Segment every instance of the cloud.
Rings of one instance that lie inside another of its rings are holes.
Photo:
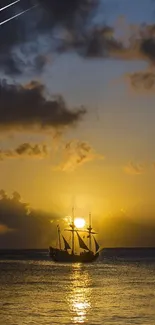
[[[105,26],[91,28],[85,35],[85,37],[79,41],[77,41],[76,47],[79,54],[86,58],[106,58],[112,56],[114,52],[121,51],[123,48],[123,44],[114,38],[114,29],[106,25],[103,25]],[[73,46],[75,45],[73,42]]]
[[[30,58],[33,52],[40,56],[40,51],[42,51],[43,43],[40,47],[40,39],[46,39],[46,43],[45,47],[51,52],[53,45],[59,42],[59,40],[54,39],[54,34],[56,29],[64,31],[69,31],[75,39],[79,38],[78,34],[82,35],[83,34],[88,23],[89,17],[91,21],[93,12],[95,13],[99,0],[66,0],[64,3],[64,0],[23,0],[16,4],[1,12],[1,22],[31,7],[35,4],[39,4],[39,6],[19,17],[7,23],[0,27],[0,37],[1,41],[0,48],[0,67],[3,72],[10,75],[14,75],[22,73],[25,67],[30,67],[30,63],[27,59],[27,53]],[[41,59],[36,66],[38,71],[46,64],[46,60]],[[3,6],[8,5],[7,1],[3,0]]]
[[[5,53],[1,53],[0,56],[0,61],[1,69],[4,73],[4,74],[12,76],[16,75],[20,75],[22,73],[25,66],[25,65],[24,61],[20,58],[14,53],[10,56],[9,54]]]
[[[54,128],[56,129],[74,125],[81,120],[86,112],[84,108],[80,108],[75,110],[69,110],[64,100],[61,96],[55,96],[48,98],[46,95],[46,90],[43,84],[33,81],[26,85],[25,86],[13,84],[9,84],[4,80],[0,85],[0,131],[7,130],[25,130],[29,129],[34,130],[42,130]]]
[[[155,91],[155,72],[147,71],[142,71],[133,73],[127,75],[127,78],[129,82],[132,89],[138,91],[143,91],[145,93],[150,91],[153,92]]]
[[[64,217],[56,214],[55,212],[48,213],[31,208],[29,204],[23,201],[19,193],[15,192],[9,197],[4,190],[0,190],[0,245],[1,249],[12,249],[44,248],[48,249],[51,244],[55,245],[57,237],[56,228],[58,222],[63,230],[66,226],[66,222]],[[100,242],[106,247],[118,247],[155,246],[155,237],[154,235],[155,231],[154,210],[155,206],[153,201],[146,205],[140,205],[136,208],[132,208],[128,213],[115,213],[115,215],[108,215],[103,218],[96,218],[95,222],[96,226],[95,227],[99,234]]]
[[[47,58],[54,52],[60,53],[73,50],[84,58],[106,58],[106,57],[125,60],[145,59],[154,64],[155,55],[154,46],[154,39],[155,29],[154,25],[143,24],[135,26],[125,23],[125,26],[121,26],[121,34],[124,30],[124,34],[122,38],[119,36],[120,22],[113,27],[101,22],[97,27],[94,19],[100,10],[101,0],[45,0],[24,0],[11,7],[1,12],[1,20],[4,20],[18,12],[25,10],[35,4],[39,4],[39,6],[8,23],[0,27],[0,37],[1,41],[0,48],[0,69],[6,74],[10,76],[22,74],[31,69],[34,74],[34,71],[41,73],[44,68],[49,61]],[[104,19],[104,9],[102,6],[103,14]],[[8,2],[4,0],[4,5]]]
[[[67,51],[71,49],[77,52],[81,55],[86,58],[110,58],[124,60],[145,60],[150,63],[154,63],[155,56],[154,45],[155,28],[154,25],[149,25],[145,24],[135,25],[130,24],[124,20],[124,26],[117,22],[116,22],[114,28],[104,23],[96,26],[91,22],[88,28],[82,33],[74,34],[69,32],[60,46],[61,51]],[[120,38],[120,30],[123,35]]]
[[[21,145],[15,149],[15,152],[19,155],[38,156],[43,155],[41,154],[46,155],[47,155],[48,151],[46,145],[39,146],[38,144],[32,145],[28,143],[25,143]]]
[[[100,0],[65,0],[37,0],[24,0],[11,7],[1,12],[1,21],[5,20],[13,15],[30,7],[35,3],[39,4],[38,7],[20,17],[0,27],[0,37],[1,41],[0,48],[0,67],[2,71],[10,76],[17,75],[26,72],[27,68],[41,72],[47,63],[47,53],[55,52],[64,52],[73,50],[85,57],[91,57],[106,56],[111,48],[116,48],[119,46],[114,39],[108,39],[109,34],[113,35],[113,30],[111,27],[104,25],[98,28],[93,26],[93,18],[96,13],[100,3]]]
[[[154,47],[155,43],[154,39],[155,33],[155,26],[146,24],[134,25],[127,23],[124,17],[124,25],[120,25],[120,22],[116,22],[113,28],[109,26],[105,25],[99,27],[95,29],[91,28],[90,31],[90,35],[88,34],[84,41],[84,45],[88,50],[89,55],[89,47],[90,49],[91,57],[107,57],[115,59],[126,60],[143,60],[148,61],[148,63],[154,64],[155,60],[155,51]],[[121,30],[122,37],[119,36]]]
[[[17,19],[15,19],[1,26],[0,27],[0,67],[3,72],[10,75],[18,74],[22,73],[22,69],[25,62],[21,60],[19,53],[16,48],[18,48],[27,41],[26,22],[26,18],[28,18],[29,13],[26,13],[25,16],[22,16]],[[28,7],[28,1],[24,0],[25,1],[21,1],[15,5],[6,9],[2,11],[0,16],[1,22],[4,21],[9,18],[23,9],[27,9]],[[8,1],[3,0],[3,2],[2,7],[8,4]]]
[[[104,157],[96,153],[95,152],[91,146],[87,143],[82,141],[73,140],[65,144],[62,150],[62,161],[56,169],[64,171],[73,171],[80,166],[88,162],[98,159],[103,159]]]
[[[36,144],[33,145],[29,143],[23,143],[13,150],[0,150],[0,161],[4,161],[3,160],[16,158],[16,159],[21,157],[28,158],[44,158],[48,156],[48,150],[46,145],[42,145]]]
[[[151,37],[145,38],[147,39],[142,40],[140,48],[141,51],[154,65],[155,61],[155,42],[154,35],[153,35],[152,39]],[[154,29],[154,33],[155,35],[155,26],[152,26],[153,31]]]
[[[120,19],[116,22],[114,30],[116,39],[120,39],[120,41],[123,45],[122,48],[121,48],[114,52],[114,57],[119,59],[128,60],[147,60],[149,63],[154,64],[155,55],[154,46],[155,26],[143,23],[138,25],[138,24],[132,25],[134,24],[130,24],[126,21],[125,17],[121,17],[121,19]],[[119,35],[121,31],[121,38]]]
[[[48,248],[51,243],[56,240],[56,233],[55,231],[57,223],[63,224],[63,220],[55,212],[47,213],[43,211],[36,210],[30,207],[27,203],[23,202],[19,193],[15,192],[9,197],[3,189],[0,192],[0,247],[3,248]],[[53,223],[50,223],[52,219]]]
[[[16,12],[27,9],[35,3],[39,3],[39,6],[18,19],[8,23],[1,27],[0,32],[1,43],[0,48],[0,67],[6,74],[13,75],[19,74],[26,71],[28,67],[34,69],[35,66],[36,71],[41,72],[48,62],[47,53],[58,52],[65,52],[73,50],[85,58],[110,57],[123,59],[127,59],[143,57],[149,58],[145,48],[144,37],[151,35],[150,27],[138,26],[139,32],[135,31],[135,37],[133,37],[133,30],[129,28],[128,34],[121,41],[117,35],[116,29],[104,23],[96,26],[93,19],[98,13],[101,2],[100,0],[65,0],[36,0],[35,2],[31,0],[24,0],[7,10],[7,15],[11,16]],[[6,11],[2,11],[1,19],[6,20]],[[32,55],[34,58],[30,65],[30,57],[32,61]],[[102,7],[103,13],[104,18],[104,11]],[[146,30],[144,34],[144,29]]]
[[[33,64],[34,66],[34,71],[37,71],[42,72],[44,68],[49,61],[49,60],[48,56],[44,55],[40,55],[42,54],[38,55],[34,58]]]
[[[126,167],[125,165],[124,171],[129,174],[134,175],[139,175],[144,173],[145,171],[144,165],[140,164],[132,163],[134,162],[129,162],[129,163]]]
[[[0,162],[11,159],[18,159],[22,158],[27,159],[41,159],[50,158],[54,161],[57,160],[59,161],[58,166],[54,167],[54,170],[59,170],[67,172],[72,171],[86,163],[95,160],[102,160],[105,158],[101,155],[97,154],[91,146],[87,142],[75,140],[72,140],[64,144],[64,140],[58,138],[53,138],[53,144],[50,149],[46,144],[34,144],[26,142],[21,144],[13,149],[8,149],[4,150],[0,149]],[[1,194],[4,196],[4,193]]]
[[[42,24],[44,24],[46,19],[48,27],[53,27],[61,25],[66,27],[67,28],[72,29],[79,28],[80,22],[82,25],[87,23],[87,20],[91,14],[95,11],[99,3],[99,0],[66,0],[65,2],[62,0],[38,0],[38,3],[42,6],[41,11],[44,15],[43,19]]]

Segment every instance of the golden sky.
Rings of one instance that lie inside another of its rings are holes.
[[[0,124],[0,174],[1,186],[10,196],[13,191],[19,192],[24,202],[28,202],[33,208],[42,210],[64,216],[70,212],[74,200],[78,213],[83,215],[91,210],[95,220],[96,226],[110,215],[124,214],[127,218],[152,219],[155,212],[154,200],[155,182],[155,164],[154,141],[155,135],[154,120],[155,116],[154,107],[154,64],[155,52],[148,52],[148,41],[154,32],[151,28],[153,20],[152,12],[153,4],[147,0],[140,1],[143,10],[139,11],[139,0],[135,1],[134,5],[129,1],[118,0],[119,6],[112,10],[105,0],[105,5],[107,9],[106,23],[107,29],[101,25],[103,7],[96,15],[94,19],[99,26],[97,32],[93,31],[93,38],[79,50],[75,49],[70,40],[75,37],[71,31],[66,29],[64,35],[60,29],[54,28],[53,37],[65,37],[66,49],[63,44],[55,50],[56,44],[51,42],[51,47],[48,46],[48,29],[52,28],[47,20],[46,34],[40,29],[37,48],[33,39],[28,38],[29,49],[26,45],[26,41],[19,32],[19,40],[12,38],[8,36],[12,28],[16,29],[26,21],[28,17],[32,19],[34,13],[28,13],[17,21],[16,19],[9,23],[0,30],[0,36],[2,47],[0,58],[1,83],[0,90],[0,109],[1,113]],[[100,43],[99,28],[110,49],[107,56],[103,54],[103,47]],[[4,56],[6,48],[13,61]],[[3,40],[7,34],[7,45]],[[98,43],[93,43],[96,36]],[[62,18],[57,15],[58,22]],[[16,51],[16,58],[12,53]],[[26,9],[26,0],[23,9]],[[147,22],[145,27],[142,22]]]

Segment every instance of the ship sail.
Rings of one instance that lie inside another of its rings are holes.
[[[49,249],[49,253],[52,260],[56,262],[60,262],[64,263],[65,262],[74,263],[78,262],[79,263],[90,263],[96,260],[99,256],[101,250],[99,249],[99,245],[96,240],[94,235],[97,234],[92,230],[91,219],[91,215],[89,215],[89,225],[86,229],[84,228],[78,230],[78,227],[76,227],[76,221],[74,224],[74,210],[73,208],[72,216],[72,220],[70,226],[69,224],[69,229],[64,229],[71,232],[71,242],[67,240],[66,239],[61,233],[59,225],[57,226],[58,236],[59,245],[55,247],[50,246]],[[76,244],[76,240],[78,240],[78,252],[76,252],[77,245]],[[93,235],[94,240],[93,244],[92,242],[92,237]],[[61,242],[63,239],[63,246],[62,248]],[[88,243],[86,242],[85,244],[85,239],[86,241],[88,237]],[[82,235],[80,232],[84,233],[86,233]],[[82,249],[83,251],[80,250]]]
[[[79,232],[76,232],[78,237],[80,249],[81,248],[89,251],[88,247],[86,245],[78,233]]]
[[[95,244],[95,251],[97,252],[98,251],[100,247],[96,240],[94,236],[93,236]]]
[[[62,234],[62,236],[64,243],[65,249],[67,252],[67,250],[72,248],[70,246],[64,237]]]

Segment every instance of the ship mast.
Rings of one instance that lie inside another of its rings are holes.
[[[91,217],[91,213],[89,213],[89,227],[86,229],[88,229],[89,237],[88,235],[89,241],[89,249],[91,252],[91,234],[92,230]]]
[[[58,235],[59,247],[60,251],[61,249],[61,245],[60,232],[60,228],[58,224],[57,226],[58,231]]]
[[[74,220],[74,206],[72,209],[72,221],[71,225],[72,231],[72,254],[74,254],[74,233],[75,229]]]

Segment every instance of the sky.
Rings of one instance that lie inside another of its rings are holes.
[[[71,213],[71,208],[74,203],[78,216],[88,216],[89,211],[93,212],[93,226],[103,230],[109,225],[107,245],[124,244],[123,240],[116,239],[110,241],[110,228],[118,220],[126,224],[139,223],[143,232],[145,223],[149,228],[146,243],[151,245],[150,225],[155,225],[154,215],[155,211],[154,197],[155,189],[155,160],[154,143],[155,133],[154,122],[155,116],[154,105],[155,83],[154,64],[155,58],[154,29],[155,5],[151,0],[135,0],[134,3],[128,0],[95,1],[79,0],[73,4],[71,0],[43,1],[21,0],[13,6],[0,12],[0,22],[37,4],[33,9],[0,27],[0,72],[1,76],[0,93],[0,186],[10,198],[14,191],[19,192],[21,201],[26,202],[34,209],[62,218]],[[0,231],[3,237],[0,241],[4,247],[4,233],[8,235],[10,225],[0,217]],[[7,0],[2,0],[1,8],[11,2]],[[100,234],[101,241],[104,235]]]

